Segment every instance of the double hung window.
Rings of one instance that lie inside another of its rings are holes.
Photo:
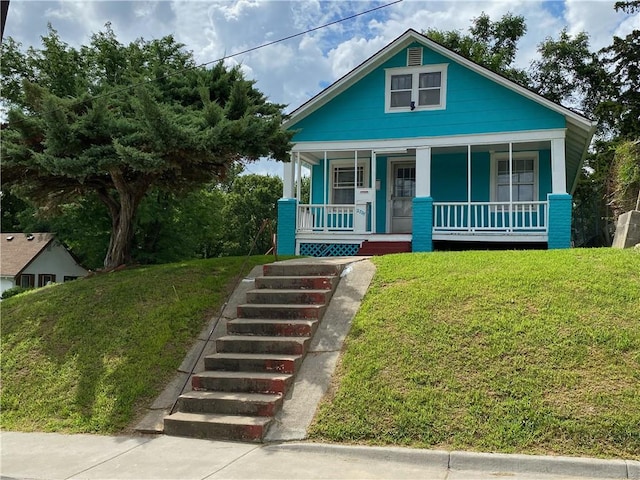
[[[332,198],[331,200],[333,204],[355,204],[356,171],[354,165],[349,166],[345,165],[335,165],[332,171]],[[357,187],[364,187],[364,167],[359,165],[357,169]]]
[[[386,112],[392,112],[432,109],[444,109],[446,101],[446,79],[447,65],[431,65],[427,66],[388,69],[386,73]]]
[[[509,158],[501,156],[495,159],[494,167],[495,171],[494,178],[494,191],[493,200],[499,202],[526,202],[537,201],[537,155],[526,153],[514,153],[512,160],[512,168],[509,167]]]

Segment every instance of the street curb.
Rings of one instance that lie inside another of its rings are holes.
[[[413,465],[422,465],[447,469],[449,465],[449,452],[445,451],[431,450],[424,450],[396,447],[354,446],[350,446],[329,444],[307,443],[282,443],[280,444],[273,444],[263,447],[267,449],[289,450],[291,451],[321,453],[328,455],[337,455],[358,457],[368,459],[401,461]]]
[[[420,465],[458,471],[479,471],[504,474],[542,474],[594,478],[629,479],[640,480],[640,462],[632,460],[611,460],[580,457],[550,456],[452,451],[426,450],[398,447],[350,446],[307,442],[309,443],[285,443],[265,445],[265,449],[285,450],[357,457],[365,459],[382,459],[403,462],[414,465]]]
[[[450,470],[474,470],[498,472],[528,473],[562,475],[581,477],[612,478],[619,479],[634,478],[628,476],[627,460],[609,460],[579,457],[545,456],[514,454],[486,453],[453,451],[450,454]]]

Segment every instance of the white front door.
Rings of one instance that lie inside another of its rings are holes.
[[[391,208],[391,233],[412,233],[412,202],[415,195],[416,171],[415,162],[394,162],[392,170],[392,185],[390,202]]]

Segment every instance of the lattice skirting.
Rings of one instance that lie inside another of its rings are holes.
[[[300,255],[305,256],[321,257],[342,256],[355,256],[359,250],[360,244],[343,244],[321,243],[300,243]]]

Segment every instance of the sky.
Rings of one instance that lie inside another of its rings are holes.
[[[256,86],[274,102],[288,104],[287,111],[293,110],[385,46],[410,28],[421,31],[431,28],[442,30],[459,30],[466,33],[474,18],[485,12],[495,21],[508,12],[525,17],[528,31],[519,44],[517,66],[526,68],[536,57],[536,46],[547,37],[557,38],[564,26],[572,34],[587,31],[593,51],[609,45],[614,35],[623,36],[640,27],[640,14],[630,15],[613,10],[614,0],[490,0],[464,1],[404,0],[385,8],[260,49],[226,59],[229,65],[240,64],[246,76],[256,81]],[[4,35],[12,37],[24,46],[40,47],[40,37],[46,34],[48,22],[58,31],[62,40],[73,46],[88,44],[91,35],[110,23],[120,42],[127,43],[141,37],[147,40],[172,35],[192,51],[197,62],[209,62],[389,3],[394,0],[372,1],[261,0],[207,1],[192,0],[124,1],[47,1],[11,0]],[[282,175],[282,165],[272,161],[261,161],[247,166],[249,173]]]

